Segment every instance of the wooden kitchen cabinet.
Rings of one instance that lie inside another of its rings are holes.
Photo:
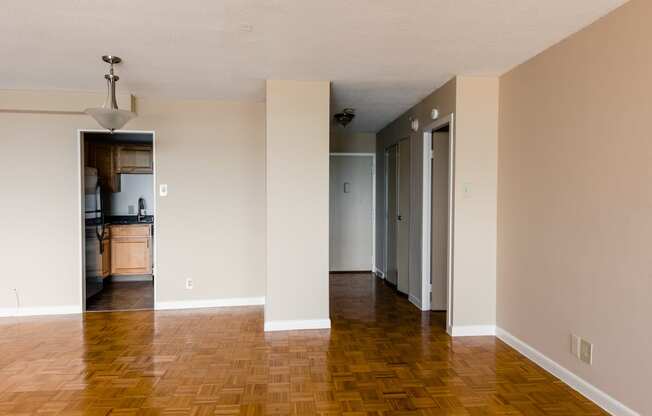
[[[100,274],[103,279],[111,275],[111,253],[110,240],[111,239],[107,238],[102,241],[103,252],[101,256],[101,269]]]
[[[117,173],[128,173],[151,174],[153,173],[153,149],[151,145],[119,145],[116,149]]]
[[[90,151],[94,153],[89,156],[89,160],[94,160],[102,185],[106,187],[111,192],[120,192],[120,178],[117,172],[116,163],[115,147],[111,144],[99,143],[94,143]]]
[[[151,248],[151,228],[149,224],[137,224],[133,225],[111,225],[111,243],[111,275],[146,275],[152,273]]]

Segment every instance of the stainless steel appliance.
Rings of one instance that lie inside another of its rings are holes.
[[[102,242],[107,236],[106,214],[108,207],[108,197],[101,185],[98,175],[97,169],[86,166],[84,187],[85,193],[85,267],[86,297],[87,299],[102,290],[103,286],[103,279],[101,273],[101,269],[103,250]]]

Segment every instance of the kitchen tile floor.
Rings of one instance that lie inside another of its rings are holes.
[[[105,311],[130,310],[153,309],[154,291],[153,281],[145,282],[118,282],[106,281],[102,291],[87,300],[86,311]]]

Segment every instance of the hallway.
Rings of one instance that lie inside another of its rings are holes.
[[[198,310],[113,312],[53,317],[0,319],[0,415],[152,415],[165,414],[184,415],[343,414],[358,415],[408,414],[425,415],[483,415],[487,414],[534,415],[604,415],[600,409],[493,337],[451,339],[443,330],[444,316],[436,313],[422,313],[371,274],[331,274],[331,330],[321,330],[263,333],[262,307],[242,307]]]

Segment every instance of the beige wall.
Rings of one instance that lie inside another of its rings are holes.
[[[267,292],[265,311],[266,328],[270,329],[287,321],[309,321],[309,326],[318,326],[329,320],[329,272],[329,115],[330,83],[325,81],[267,81],[266,161],[267,165]]]
[[[390,146],[405,138],[409,138],[411,142],[410,150],[411,154],[410,160],[411,174],[410,228],[409,267],[410,285],[409,294],[420,303],[421,299],[421,263],[422,259],[421,246],[422,237],[421,233],[422,213],[422,172],[423,132],[414,133],[410,128],[409,117],[418,117],[423,127],[429,121],[432,108],[438,108],[442,117],[449,115],[455,111],[456,103],[457,80],[453,78],[445,84],[380,131],[377,135],[376,155],[377,165],[376,177],[377,181],[376,198],[376,266],[378,270],[385,272],[386,229],[385,191],[386,181],[385,150]]]
[[[454,245],[453,326],[495,325],[496,304],[496,233],[497,197],[497,158],[499,85],[498,78],[480,77],[457,77],[457,90],[455,128]]]
[[[650,392],[652,337],[650,322],[652,315],[652,279],[650,249],[652,245],[652,168],[652,146],[650,122],[652,111],[652,56],[650,52],[652,1],[634,0],[603,19],[503,76],[500,87],[499,208],[497,317],[498,325],[529,344],[563,366],[642,414],[652,414],[652,396]],[[581,363],[569,353],[569,337],[572,332],[595,344],[594,364],[590,366]]]
[[[375,153],[376,149],[376,133],[358,133],[350,132],[339,126],[332,126],[330,134],[330,152],[337,153]]]
[[[438,108],[441,118],[455,112],[455,203],[454,216],[455,237],[454,242],[453,323],[454,327],[491,325],[495,323],[497,156],[498,79],[486,77],[456,77],[440,88],[388,126],[379,132],[377,150],[378,167],[377,206],[378,218],[382,218],[377,227],[377,266],[383,271],[385,243],[385,185],[384,152],[387,147],[405,137],[409,137],[412,144],[411,157],[410,268],[410,296],[420,301],[422,272],[423,128],[432,122],[430,115],[432,108]],[[410,128],[410,116],[420,120],[421,129],[415,133]]]
[[[158,245],[157,302],[167,302],[265,296],[265,250],[265,106],[261,103],[153,100],[137,101],[138,118],[127,125],[127,129],[156,131],[157,182],[169,184],[169,196],[157,200],[158,227],[156,231]],[[0,204],[0,248],[2,268],[0,291],[0,311],[14,312],[16,303],[12,288],[18,289],[23,308],[52,307],[79,308],[81,299],[79,204],[78,199],[77,128],[97,129],[95,122],[86,115],[50,114],[0,113],[0,176],[3,180],[2,200],[7,202]],[[185,277],[193,277],[194,290],[185,290]]]

